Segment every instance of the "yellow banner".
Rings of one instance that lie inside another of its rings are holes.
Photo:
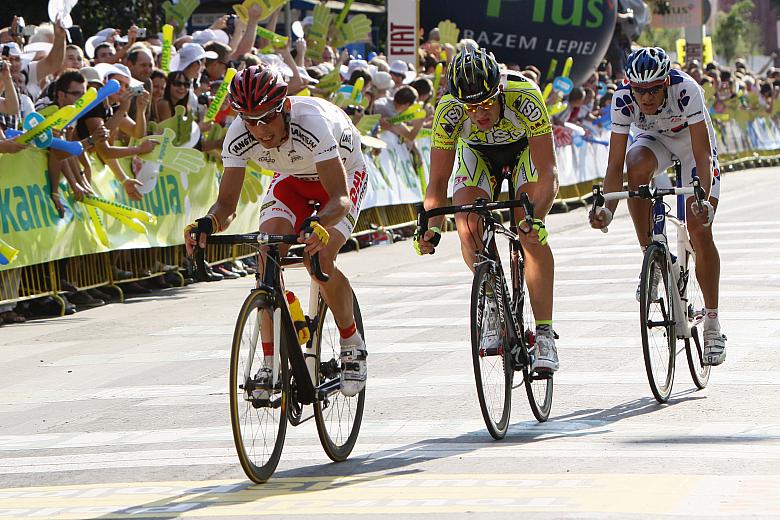
[[[144,222],[147,234],[139,234],[138,229],[99,208],[94,208],[100,219],[91,219],[86,204],[75,202],[64,178],[60,183],[59,195],[65,209],[65,218],[60,218],[50,196],[47,167],[46,152],[36,149],[28,149],[16,154],[0,154],[0,238],[18,250],[18,255],[8,265],[0,265],[1,270],[42,263],[58,259],[113,250],[169,246],[183,244],[183,229],[187,224],[204,215],[216,199],[221,173],[214,162],[208,162],[200,171],[184,172],[162,166],[158,175],[145,179],[146,188],[151,190],[139,201],[131,201],[110,170],[95,157],[91,157],[93,189],[99,197],[147,212],[157,217],[155,223]],[[257,192],[255,197],[243,197],[230,231],[238,233],[256,230],[259,210],[262,194]],[[263,192],[271,178],[267,176],[258,176]],[[131,171],[130,159],[122,163],[126,172]]]

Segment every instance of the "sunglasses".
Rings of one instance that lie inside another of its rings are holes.
[[[279,107],[261,116],[256,117],[248,116],[244,114],[239,114],[240,118],[248,125],[251,126],[266,125],[271,123],[278,117],[282,110],[283,106],[281,104]]]
[[[665,83],[663,83],[650,87],[644,88],[635,86],[631,86],[632,92],[636,95],[641,96],[646,94],[655,95],[665,87]]]
[[[484,110],[488,110],[494,106],[498,100],[498,96],[494,94],[494,96],[483,101],[479,103],[475,103],[471,104],[468,103],[464,104],[465,110],[470,113],[476,113],[479,108],[481,108]]]
[[[193,85],[191,81],[177,81],[175,80],[171,82],[172,86],[179,87],[184,87],[189,88]]]

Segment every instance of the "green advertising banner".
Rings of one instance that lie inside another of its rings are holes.
[[[140,201],[129,201],[124,190],[108,168],[95,158],[90,156],[92,168],[92,186],[98,196],[147,212],[157,217],[156,224],[145,224],[147,233],[141,234],[100,209],[96,211],[98,220],[89,217],[86,204],[75,201],[64,178],[59,186],[59,197],[65,209],[65,216],[61,219],[50,197],[46,153],[36,149],[29,149],[14,155],[0,154],[0,239],[19,251],[15,259],[7,265],[0,265],[0,270],[36,264],[58,259],[113,250],[179,245],[183,243],[183,230],[186,225],[204,214],[216,199],[220,172],[214,162],[208,162],[198,171],[184,172],[162,166],[156,169],[159,173],[145,180],[146,185],[144,191],[149,190]],[[262,194],[261,190],[254,189],[243,197],[230,232],[247,232],[257,229],[257,217]],[[267,186],[271,177],[255,172],[247,171],[254,179],[253,185]],[[107,246],[100,241],[101,226],[108,240]],[[122,163],[126,171],[130,171],[131,165],[129,160]]]

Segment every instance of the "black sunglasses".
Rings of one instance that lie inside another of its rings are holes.
[[[193,85],[191,81],[181,81],[175,80],[171,82],[172,85],[178,87],[184,87],[189,88]]]
[[[645,88],[634,86],[631,87],[631,89],[635,95],[641,96],[646,94],[655,95],[665,87],[664,83],[651,87]]]

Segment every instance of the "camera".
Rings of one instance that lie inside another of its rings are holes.
[[[146,38],[147,33],[147,29],[145,28],[138,28],[137,33],[137,38],[141,39],[142,38]]]
[[[235,24],[237,16],[238,15],[232,14],[228,16],[226,23],[226,28],[225,32],[230,36],[232,36],[235,30]]]
[[[130,92],[131,96],[138,96],[142,95],[145,91],[144,86],[141,84],[133,86],[132,86],[128,88],[129,93]]]
[[[0,58],[0,72],[1,72],[5,69],[6,65],[6,61],[4,59]]]
[[[213,96],[208,92],[205,92],[198,95],[197,101],[198,99],[198,104],[203,105],[209,105],[212,100],[213,100]]]
[[[346,114],[351,116],[357,114],[363,114],[365,108],[359,105],[349,105],[343,110],[347,113]]]

